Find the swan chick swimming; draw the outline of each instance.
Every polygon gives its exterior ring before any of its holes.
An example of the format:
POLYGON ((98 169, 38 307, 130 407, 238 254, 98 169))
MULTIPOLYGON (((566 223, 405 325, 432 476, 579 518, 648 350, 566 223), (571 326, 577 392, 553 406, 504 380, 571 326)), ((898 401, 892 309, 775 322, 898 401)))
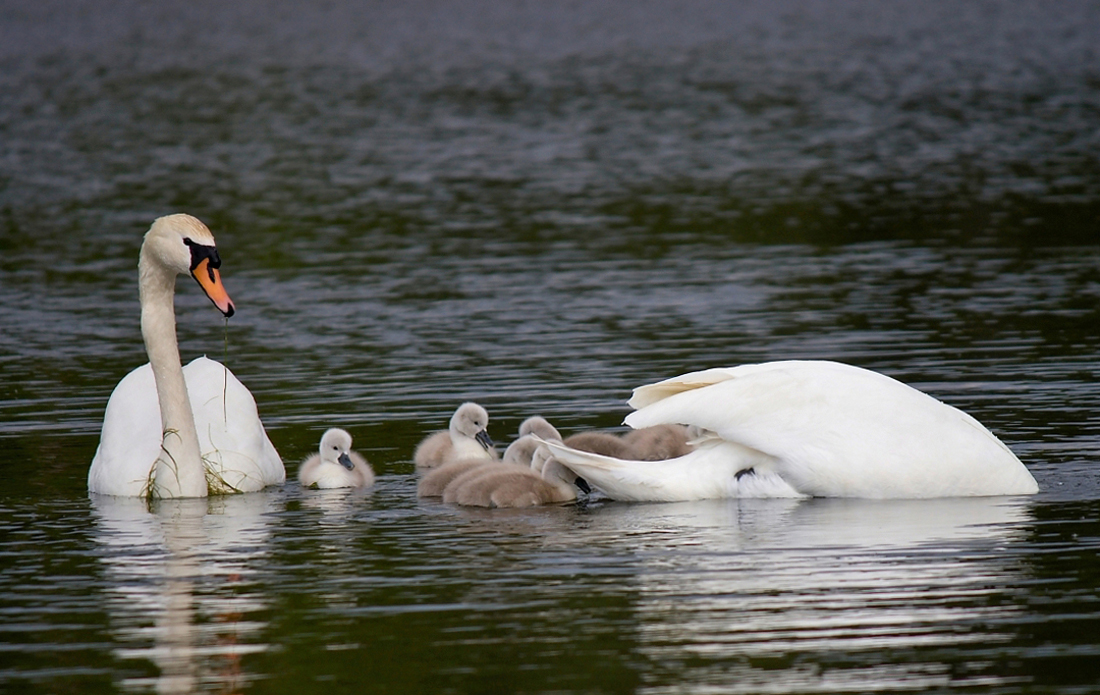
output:
POLYGON ((144 237, 139 256, 139 291, 142 335, 150 362, 131 371, 114 389, 105 410, 100 442, 88 472, 88 491, 101 494, 138 497, 202 497, 213 493, 246 492, 285 482, 285 469, 258 416, 255 401, 248 389, 223 365, 201 356, 182 368, 176 335, 174 296, 177 275, 191 275, 223 315, 230 318, 236 310, 220 279, 221 262, 212 233, 201 221, 189 215, 176 214, 156 219, 144 237))
POLYGON ((629 405, 638 409, 626 417, 626 425, 636 428, 665 424, 684 424, 703 434, 690 453, 675 459, 653 462, 624 460, 582 452, 548 440, 547 445, 558 460, 613 499, 674 501, 743 496, 748 487, 754 496, 810 496, 885 499, 1034 494, 1039 488, 1028 470, 1001 441, 972 417, 890 377, 853 366, 827 361, 784 361, 694 372, 636 389, 629 405))
POLYGON ((557 504, 574 501, 577 497, 576 477, 570 470, 553 460, 545 447, 540 447, 536 452, 530 468, 499 464, 484 466, 474 475, 464 480, 457 478, 445 492, 444 501, 464 506, 512 508, 557 504))
POLYGON ((547 420, 540 416, 533 416, 524 420, 519 427, 518 434, 521 437, 531 434, 536 435, 543 439, 548 439, 561 440, 562 438, 557 429, 547 420))
POLYGON ((418 445, 414 452, 414 462, 418 469, 434 468, 448 462, 469 458, 497 459, 498 455, 486 430, 489 419, 487 411, 477 403, 467 402, 457 408, 450 421, 448 430, 436 432, 424 438, 418 445))
POLYGON ((596 454, 618 458, 627 459, 631 458, 632 453, 628 444, 620 437, 610 433, 594 431, 587 431, 571 435, 564 440, 564 444, 570 448, 590 452, 596 454))
POLYGON ((560 434, 545 418, 535 416, 526 419, 521 424, 519 430, 519 437, 508 446, 501 460, 508 463, 518 463, 530 467, 536 448, 540 445, 538 439, 559 441, 563 440, 560 434))
POLYGON ((692 449, 689 441, 694 438, 690 435, 687 427, 677 424, 662 424, 630 431, 623 435, 622 439, 631 452, 629 458, 640 460, 662 460, 676 458, 688 454, 692 449))
MULTIPOLYGON (((550 423, 543 418, 537 416, 526 419, 520 426, 518 438, 506 449, 501 461, 508 464, 517 464, 524 467, 529 467, 536 448, 540 445, 534 434, 561 441, 560 434, 550 423)), ((418 497, 442 497, 447 486, 456 478, 482 465, 495 462, 491 459, 475 458, 453 461, 429 470, 419 482, 417 491, 418 497)))
POLYGON ((494 460, 481 458, 461 459, 428 470, 418 483, 417 492, 417 497, 442 497, 445 490, 452 481, 471 470, 498 463, 494 460))
POLYGON ((351 449, 352 443, 352 436, 343 429, 333 428, 328 430, 322 435, 318 453, 314 453, 304 461, 299 470, 298 477, 302 487, 315 487, 321 489, 352 487, 368 487, 374 483, 374 474, 372 469, 364 457, 351 449))

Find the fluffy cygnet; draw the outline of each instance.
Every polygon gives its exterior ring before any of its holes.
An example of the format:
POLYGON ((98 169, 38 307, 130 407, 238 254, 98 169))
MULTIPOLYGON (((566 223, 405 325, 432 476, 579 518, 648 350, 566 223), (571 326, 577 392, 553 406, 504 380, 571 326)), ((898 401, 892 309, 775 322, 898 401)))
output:
MULTIPOLYGON (((507 448, 502 459, 503 463, 518 464, 528 468, 538 443, 532 435, 560 441, 561 437, 557 430, 545 419, 537 416, 524 420, 519 429, 519 438, 507 448)), ((442 497, 445 489, 455 478, 487 463, 493 463, 492 459, 476 458, 468 458, 449 462, 428 471, 418 484, 418 497, 442 497)))
POLYGON ((449 484, 458 477, 474 469, 497 463, 491 459, 477 458, 472 459, 468 458, 450 462, 429 470, 419 482, 417 491, 418 497, 441 497, 449 484))
POLYGON ((489 418, 485 409, 476 403, 468 402, 461 405, 452 416, 448 430, 434 433, 423 439, 414 452, 414 461, 418 469, 433 468, 452 461, 469 458, 496 459, 498 455, 486 430, 489 418))
POLYGON ((374 483, 374 473, 365 458, 351 449, 352 439, 349 433, 339 428, 334 428, 326 431, 322 436, 318 453, 311 455, 300 467, 298 476, 302 487, 332 488, 351 487, 367 487, 374 483))
POLYGON ((590 431, 572 435, 564 440, 564 444, 571 448, 614 458, 631 459, 631 449, 623 439, 610 433, 590 431))
POLYGON ((559 441, 563 438, 556 428, 544 418, 539 416, 534 416, 526 419, 522 422, 519 428, 518 433, 520 437, 533 434, 543 439, 551 439, 559 441))
POLYGON ((528 466, 504 463, 500 461, 491 461, 478 466, 470 466, 453 477, 444 487, 441 495, 444 503, 451 504, 456 503, 456 496, 461 488, 467 483, 481 476, 502 472, 525 471, 530 470, 528 466))
POLYGON ((577 476, 553 459, 545 447, 539 447, 535 452, 531 469, 503 464, 483 466, 467 479, 456 478, 444 493, 444 501, 466 506, 509 508, 525 507, 568 502, 576 500, 577 490, 573 481, 578 480, 577 476))
POLYGON ((530 465, 535 451, 540 444, 535 437, 545 440, 562 441, 561 435, 548 421, 541 417, 536 416, 525 419, 519 429, 519 437, 506 449, 502 460, 507 463, 518 463, 526 466, 530 465))
POLYGON ((690 453, 693 449, 689 444, 690 437, 687 426, 674 424, 662 424, 630 431, 621 438, 631 450, 631 455, 625 458, 636 460, 648 460, 652 461, 676 458, 690 453))

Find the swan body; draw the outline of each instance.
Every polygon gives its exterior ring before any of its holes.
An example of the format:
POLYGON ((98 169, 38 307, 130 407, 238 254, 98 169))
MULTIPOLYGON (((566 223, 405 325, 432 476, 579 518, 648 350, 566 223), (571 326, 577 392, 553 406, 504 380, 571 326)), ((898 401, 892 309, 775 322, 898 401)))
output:
MULTIPOLYGON (((285 470, 277 452, 264 431, 251 393, 225 366, 206 357, 199 357, 184 367, 183 372, 204 463, 209 472, 208 485, 215 485, 215 492, 253 491, 285 481, 285 470)), ((119 496, 145 496, 149 491, 151 466, 161 453, 162 423, 152 366, 147 363, 131 372, 119 382, 108 401, 100 443, 89 471, 89 491, 119 496)))
POLYGON ((414 452, 414 461, 417 468, 433 468, 452 461, 467 458, 497 459, 498 455, 486 430, 489 418, 487 411, 476 403, 469 402, 461 405, 451 417, 448 430, 433 433, 420 442, 414 452))
POLYGON ((583 453, 548 440, 547 445, 558 460, 613 499, 669 501, 744 496, 810 496, 876 498, 921 498, 1033 494, 1039 489, 1033 477, 1013 453, 974 418, 919 391, 875 372, 834 362, 818 361, 785 361, 695 372, 636 389, 629 405, 638 409, 625 419, 634 429, 664 424, 684 424, 701 433, 692 452, 673 460, 650 462, 630 461, 583 453))
POLYGON ((326 489, 350 487, 368 487, 374 483, 374 473, 366 459, 361 455, 351 449, 352 439, 349 433, 342 429, 333 428, 328 430, 322 435, 318 453, 313 454, 304 461, 299 470, 299 482, 304 487, 316 487, 320 489, 326 489))
POLYGON ((202 356, 182 368, 176 339, 173 301, 176 276, 190 273, 221 312, 230 317, 235 310, 219 278, 220 261, 211 233, 199 220, 187 215, 172 215, 156 219, 142 242, 139 264, 142 333, 150 362, 125 376, 111 395, 104 416, 100 442, 88 473, 89 492, 120 496, 201 497, 211 493, 246 492, 285 482, 285 467, 263 429, 252 394, 226 367, 202 356))

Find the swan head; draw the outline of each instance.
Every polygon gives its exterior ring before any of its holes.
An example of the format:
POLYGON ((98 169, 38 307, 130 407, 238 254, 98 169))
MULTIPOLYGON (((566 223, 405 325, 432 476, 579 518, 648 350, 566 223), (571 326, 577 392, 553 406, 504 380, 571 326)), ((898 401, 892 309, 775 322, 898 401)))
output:
POLYGON ((342 429, 333 428, 326 431, 322 436, 320 444, 320 456, 322 461, 338 464, 350 471, 356 467, 350 457, 352 439, 349 433, 342 429))
POLYGON ((235 307, 221 281, 219 270, 221 262, 212 233, 199 219, 186 214, 173 214, 156 219, 147 233, 142 246, 143 261, 147 255, 168 271, 178 275, 189 274, 196 280, 207 296, 227 318, 235 313, 235 307))
POLYGON ((486 430, 489 418, 486 410, 478 404, 471 402, 467 402, 460 406, 455 412, 450 421, 449 429, 453 436, 458 435, 475 439, 486 451, 491 451, 494 445, 486 430))
POLYGON ((537 435, 540 439, 561 441, 562 437, 556 428, 544 418, 537 416, 525 419, 521 424, 519 428, 519 436, 522 437, 531 434, 537 435))

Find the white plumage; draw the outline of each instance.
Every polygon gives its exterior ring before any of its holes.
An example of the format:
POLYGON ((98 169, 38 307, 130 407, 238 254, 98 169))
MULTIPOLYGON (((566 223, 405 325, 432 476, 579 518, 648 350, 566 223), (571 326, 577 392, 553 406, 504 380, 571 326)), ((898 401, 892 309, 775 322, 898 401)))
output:
MULTIPOLYGON (((248 492, 285 481, 285 469, 259 418, 255 401, 248 389, 224 365, 205 357, 198 357, 183 368, 203 461, 210 473, 209 480, 217 487, 222 480, 229 487, 211 492, 248 492)), ((151 468, 161 452, 162 424, 152 368, 148 363, 132 371, 118 383, 108 402, 100 442, 89 472, 89 489, 96 493, 123 496, 142 496, 147 493, 151 468)))
POLYGON ((691 453, 673 460, 647 462, 627 461, 572 450, 559 443, 545 442, 557 459, 613 499, 666 501, 749 496, 809 496, 879 498, 919 498, 1030 494, 1038 491, 1035 480, 1015 455, 974 418, 892 378, 864 369, 827 361, 786 361, 694 372, 636 389, 629 405, 638 409, 625 419, 633 429, 663 424, 684 424, 704 432, 691 453))
POLYGON ((105 411, 100 443, 87 475, 90 492, 123 496, 200 497, 211 493, 248 492, 285 481, 285 470, 258 417, 255 401, 246 387, 224 366, 203 356, 182 368, 176 338, 173 301, 177 275, 191 274, 220 311, 229 317, 235 310, 219 278, 220 262, 211 232, 198 220, 188 215, 172 215, 156 219, 145 237, 140 251, 139 276, 142 332, 150 362, 126 375, 114 389, 105 411))

